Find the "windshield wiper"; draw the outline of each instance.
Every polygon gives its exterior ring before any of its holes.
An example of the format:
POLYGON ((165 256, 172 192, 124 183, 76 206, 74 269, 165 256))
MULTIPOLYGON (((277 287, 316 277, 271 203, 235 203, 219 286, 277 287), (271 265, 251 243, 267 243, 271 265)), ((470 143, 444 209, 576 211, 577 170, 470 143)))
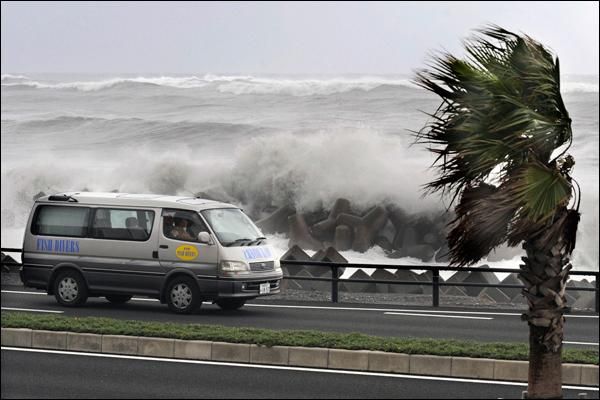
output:
POLYGON ((266 240, 268 238, 264 237, 258 237, 254 240, 252 241, 247 245, 249 246, 255 243, 255 241, 258 246, 262 240, 266 240))
POLYGON ((241 239, 237 239, 232 242, 229 242, 226 246, 226 247, 230 247, 235 244, 246 242, 253 242, 253 239, 245 238, 239 238, 241 239))

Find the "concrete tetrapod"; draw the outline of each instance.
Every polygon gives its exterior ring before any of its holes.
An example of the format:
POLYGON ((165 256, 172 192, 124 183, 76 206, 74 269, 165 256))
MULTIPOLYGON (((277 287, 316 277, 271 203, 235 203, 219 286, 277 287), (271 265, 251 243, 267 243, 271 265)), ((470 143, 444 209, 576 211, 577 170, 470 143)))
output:
POLYGON ((288 222, 288 217, 296 212, 292 207, 286 205, 277 209, 273 213, 266 217, 256 222, 256 225, 260 228, 263 233, 284 233, 288 232, 289 223, 288 222))
POLYGON ((288 217, 289 227, 289 246, 297 245, 304 249, 317 250, 322 249, 323 247, 322 243, 314 238, 311 234, 308 226, 304 218, 301 214, 297 213, 288 217))
POLYGON ((348 214, 340 214, 337 219, 337 225, 347 225, 354 228, 354 233, 353 250, 360 252, 364 252, 372 246, 374 239, 378 233, 386 224, 388 217, 387 211, 382 206, 376 206, 365 215, 363 217, 359 217, 348 214))
POLYGON ((335 202, 329 214, 328 218, 313 225, 312 228, 313 233, 318 237, 324 240, 330 240, 334 235, 334 230, 336 227, 336 222, 338 215, 343 213, 348 214, 350 211, 350 203, 348 199, 338 198, 335 202))

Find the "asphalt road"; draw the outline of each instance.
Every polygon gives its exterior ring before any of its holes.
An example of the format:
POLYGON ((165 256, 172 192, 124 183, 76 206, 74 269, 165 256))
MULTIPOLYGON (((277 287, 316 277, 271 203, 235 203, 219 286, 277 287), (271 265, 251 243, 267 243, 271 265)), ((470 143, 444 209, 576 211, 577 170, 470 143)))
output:
MULTIPOLYGON (((452 308, 373 306, 308 302, 290 302, 262 300, 254 300, 238 311, 224 311, 212 304, 204 304, 198 313, 191 315, 177 315, 170 312, 167 307, 152 299, 136 298, 124 305, 112 305, 103 298, 91 298, 85 306, 76 308, 66 308, 57 304, 53 296, 47 296, 44 292, 14 287, 3 287, 1 298, 2 310, 14 309, 33 310, 37 312, 57 312, 67 316, 102 316, 122 319, 212 324, 241 327, 253 327, 273 329, 305 329, 340 332, 358 332, 373 335, 391 337, 421 337, 466 339, 482 341, 527 342, 528 326, 520 320, 520 312, 512 310, 489 310, 470 308, 452 308)), ((598 349, 599 331, 598 314, 577 314, 567 316, 565 331, 565 346, 579 346, 598 349)))
MULTIPOLYGON (((349 372, 248 366, 239 364, 192 362, 173 360, 162 361, 125 357, 64 354, 54 351, 31 352, 17 351, 3 348, 1 355, 1 389, 3 398, 230 398, 474 398, 520 398, 525 386, 521 384, 482 383, 446 378, 391 376, 375 374, 349 372)), ((589 398, 598 398, 598 391, 587 388, 564 389, 564 398, 576 398, 578 393, 587 392, 589 398)))

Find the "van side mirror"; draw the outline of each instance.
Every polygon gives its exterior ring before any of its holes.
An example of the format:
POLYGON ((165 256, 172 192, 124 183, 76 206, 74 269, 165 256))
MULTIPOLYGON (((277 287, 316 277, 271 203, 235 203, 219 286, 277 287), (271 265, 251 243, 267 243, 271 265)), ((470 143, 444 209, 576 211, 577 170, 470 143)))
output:
POLYGON ((202 243, 212 245, 213 243, 211 237, 209 233, 205 231, 201 231, 203 232, 199 232, 197 237, 199 242, 202 243))

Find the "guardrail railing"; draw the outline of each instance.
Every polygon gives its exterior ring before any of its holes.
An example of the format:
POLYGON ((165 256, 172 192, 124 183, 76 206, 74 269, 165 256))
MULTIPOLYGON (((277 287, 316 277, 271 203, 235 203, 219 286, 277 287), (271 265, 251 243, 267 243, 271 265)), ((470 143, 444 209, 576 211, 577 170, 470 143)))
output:
MULTIPOLYGON (((524 285, 457 282, 440 282, 440 271, 463 271, 489 273, 501 272, 518 273, 519 269, 499 268, 456 267, 445 266, 417 265, 374 264, 358 263, 339 263, 316 261, 281 260, 281 266, 300 268, 304 266, 316 266, 330 269, 332 277, 298 277, 291 275, 284 275, 284 279, 295 280, 320 281, 331 282, 331 301, 337 304, 339 296, 339 283, 372 283, 404 285, 421 285, 432 286, 432 302, 434 307, 439 307, 440 293, 440 287, 444 286, 512 288, 524 288, 524 285), (423 270, 432 272, 431 281, 414 281, 363 279, 340 279, 339 268, 357 268, 409 270, 423 270)), ((599 280, 600 272, 588 271, 570 271, 568 275, 585 276, 595 276, 595 287, 567 287, 567 291, 595 291, 595 313, 599 308, 599 280)))
MULTIPOLYGON (((338 304, 340 283, 364 283, 432 286, 432 303, 433 307, 439 307, 440 293, 440 287, 444 286, 512 288, 524 288, 524 285, 457 282, 440 282, 440 271, 463 271, 489 273, 501 272, 508 273, 518 273, 519 269, 501 268, 493 268, 459 267, 423 265, 368 264, 362 263, 339 263, 316 261, 281 260, 281 265, 300 269, 304 266, 314 266, 328 268, 331 272, 331 277, 299 277, 291 275, 285 275, 282 279, 331 282, 331 301, 338 304), (418 281, 359 279, 340 279, 339 268, 357 268, 411 270, 423 270, 432 272, 432 282, 418 281)), ((595 312, 598 313, 599 307, 599 295, 600 289, 599 282, 600 272, 588 271, 570 271, 568 275, 585 276, 593 276, 595 280, 595 287, 567 287, 567 291, 595 291, 595 312)), ((22 249, 16 248, 1 248, 2 253, 22 253, 22 249)), ((21 266, 20 262, 2 262, 2 266, 6 265, 21 266)))

